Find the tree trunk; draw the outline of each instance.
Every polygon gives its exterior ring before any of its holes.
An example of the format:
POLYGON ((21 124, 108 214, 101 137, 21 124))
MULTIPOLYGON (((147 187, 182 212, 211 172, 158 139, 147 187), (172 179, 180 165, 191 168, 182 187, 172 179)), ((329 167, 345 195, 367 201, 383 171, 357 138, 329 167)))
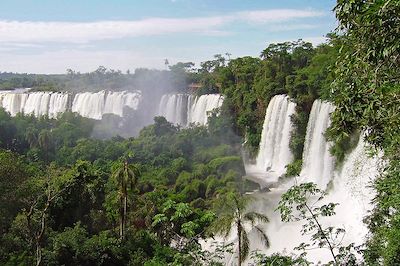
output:
POLYGON ((238 266, 241 266, 242 257, 241 256, 241 229, 242 231, 241 225, 239 220, 237 225, 238 241, 238 266))
POLYGON ((123 229, 122 234, 123 232, 122 238, 124 238, 126 226, 127 209, 127 195, 124 195, 124 199, 123 214, 123 229))
POLYGON ((42 256, 41 247, 39 243, 37 243, 36 246, 36 266, 39 266, 41 264, 42 256))
POLYGON ((324 238, 328 245, 330 251, 332 255, 333 259, 335 263, 336 266, 337 264, 336 256, 335 256, 333 247, 330 242, 328 238, 324 232, 322 228, 322 227, 317 219, 314 214, 310 207, 306 204, 305 205, 305 206, 312 216, 313 220, 314 220, 318 227, 318 229, 322 236, 322 238, 324 238))
POLYGON ((121 240, 123 238, 124 224, 124 220, 123 205, 123 198, 120 198, 120 232, 119 232, 121 240))

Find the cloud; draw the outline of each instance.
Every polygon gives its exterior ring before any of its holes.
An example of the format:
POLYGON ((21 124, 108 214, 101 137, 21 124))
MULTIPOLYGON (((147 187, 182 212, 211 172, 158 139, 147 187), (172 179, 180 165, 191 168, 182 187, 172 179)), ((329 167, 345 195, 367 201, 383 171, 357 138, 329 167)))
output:
POLYGON ((274 23, 288 21, 288 20, 306 18, 323 16, 324 14, 323 12, 312 10, 307 10, 285 9, 276 9, 272 10, 268 10, 250 11, 245 11, 237 13, 238 19, 250 22, 257 23, 265 23, 272 22, 274 23))
POLYGON ((180 33, 193 33, 209 35, 225 35, 230 33, 220 29, 235 22, 245 23, 268 24, 276 24, 292 20, 324 16, 322 12, 311 10, 279 9, 273 10, 265 10, 247 11, 232 13, 220 16, 187 18, 149 18, 140 20, 122 21, 69 22, 64 22, 10 21, 0 20, 0 42, 37 43, 55 42, 70 43, 87 43, 92 41, 116 39, 144 36, 161 35, 180 33))

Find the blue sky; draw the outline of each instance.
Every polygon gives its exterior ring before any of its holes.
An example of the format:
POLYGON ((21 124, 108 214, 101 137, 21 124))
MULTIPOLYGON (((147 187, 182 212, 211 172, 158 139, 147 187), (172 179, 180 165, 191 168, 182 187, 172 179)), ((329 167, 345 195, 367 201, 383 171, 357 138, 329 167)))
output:
POLYGON ((214 54, 230 52, 233 58, 248 55, 257 56, 269 43, 302 39, 318 44, 324 41, 324 35, 334 29, 336 24, 332 10, 336 1, 328 0, 282 0, 276 1, 260 0, 107 0, 7 0, 2 2, 0 10, 0 71, 6 71, 36 73, 64 73, 68 67, 81 72, 91 71, 102 65, 111 68, 125 70, 133 70, 138 67, 164 68, 164 59, 167 58, 171 64, 181 61, 190 61, 198 63, 212 58, 214 54))

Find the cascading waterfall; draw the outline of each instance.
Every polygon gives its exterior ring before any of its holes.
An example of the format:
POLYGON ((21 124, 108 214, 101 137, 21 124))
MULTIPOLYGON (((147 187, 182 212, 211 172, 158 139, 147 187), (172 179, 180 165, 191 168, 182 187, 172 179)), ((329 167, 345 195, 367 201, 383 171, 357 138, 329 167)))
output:
POLYGON ((271 182, 276 182, 286 171, 286 167, 293 159, 293 157, 289 147, 290 136, 292 129, 291 117, 295 112, 295 103, 291 102, 288 96, 284 95, 276 95, 271 99, 266 112, 258 155, 255 164, 246 164, 246 172, 251 175, 266 177, 264 181, 271 182))
POLYGON ((6 111, 10 113, 11 116, 15 116, 18 113, 23 112, 23 109, 26 101, 28 97, 28 94, 20 93, 2 93, 1 107, 5 109, 6 111))
POLYGON ((300 176, 301 181, 316 183, 319 187, 324 189, 332 178, 334 167, 334 158, 330 153, 331 143, 327 142, 325 135, 326 130, 330 124, 330 115, 334 110, 334 106, 331 104, 317 99, 313 104, 310 115, 307 127, 306 140, 305 138, 303 157, 303 167, 300 176))
POLYGON ((365 142, 361 135, 359 141, 354 150, 346 156, 345 160, 341 169, 335 172, 335 177, 333 181, 333 189, 328 195, 326 201, 340 203, 336 208, 336 215, 330 220, 332 226, 336 226, 340 225, 346 229, 347 244, 354 242, 357 244, 362 244, 368 232, 367 226, 363 223, 363 219, 373 207, 372 201, 375 194, 371 186, 373 182, 379 175, 384 163, 381 152, 373 156, 369 156, 369 147, 365 142))
POLYGON ((0 92, 0 107, 2 107, 13 116, 19 113, 32 114, 38 117, 40 116, 47 115, 51 118, 56 118, 58 114, 69 110, 76 112, 85 117, 96 119, 101 119, 103 115, 108 113, 123 116, 124 108, 128 107, 137 110, 141 95, 140 92, 108 92, 102 91, 95 93, 88 92, 76 94, 71 107, 67 106, 71 97, 68 93, 50 92, 26 92, 26 90, 0 92))
POLYGON ((2 107, 13 116, 14 116, 18 113, 32 114, 38 117, 44 115, 48 115, 53 118, 57 116, 58 113, 61 113, 66 111, 68 107, 68 99, 69 95, 65 93, 47 92, 43 92, 23 93, 13 92, 0 93, 0 106, 2 107))
POLYGON ((110 92, 106 95, 103 114, 114 114, 122 117, 123 115, 123 110, 126 106, 134 110, 138 108, 140 98, 140 94, 138 93, 130 93, 123 91, 121 92, 110 92))
POLYGON ((163 95, 160 101, 158 114, 165 117, 169 122, 183 126, 187 126, 193 123, 195 124, 206 125, 208 120, 208 112, 209 112, 221 106, 223 102, 223 97, 219 94, 209 94, 198 96, 191 95, 187 94, 166 94, 168 95, 163 95))
POLYGON ((186 126, 187 122, 188 102, 188 94, 168 94, 162 96, 159 106, 158 115, 163 116, 170 122, 174 124, 177 124, 182 126, 186 126))
MULTIPOLYGON (((287 254, 295 252, 294 248, 304 242, 310 242, 310 235, 301 235, 302 221, 283 223, 279 213, 275 211, 284 192, 297 182, 314 182, 324 190, 331 180, 331 185, 327 191, 328 193, 321 204, 338 203, 335 209, 336 215, 319 220, 324 227, 332 226, 336 228, 342 228, 346 230, 344 237, 341 241, 342 246, 352 244, 359 245, 364 243, 368 230, 362 220, 373 206, 371 202, 374 196, 374 191, 369 187, 380 172, 382 162, 381 155, 370 157, 368 153, 368 146, 361 136, 355 149, 347 155, 340 169, 334 169, 335 159, 329 154, 330 143, 326 141, 324 134, 330 123, 330 113, 334 111, 334 106, 328 103, 317 100, 313 105, 307 129, 307 136, 305 142, 305 150, 303 155, 304 165, 299 179, 295 178, 285 180, 276 187, 272 187, 269 192, 256 192, 253 196, 257 199, 249 209, 266 214, 270 220, 268 224, 262 225, 271 241, 271 247, 267 250, 259 241, 259 237, 253 232, 249 233, 251 250, 259 249, 263 253, 269 255, 277 252, 287 254)), ((263 130, 263 138, 260 144, 260 150, 265 147, 267 152, 274 153, 274 145, 269 145, 276 136, 272 133, 283 115, 281 114, 286 106, 282 104, 282 96, 271 100, 268 108, 263 130)), ((307 259, 313 262, 329 262, 332 258, 328 249, 308 249, 307 259)), ((234 262, 236 254, 225 256, 225 263, 229 265, 234 262)), ((270 154, 264 157, 257 156, 257 161, 261 158, 266 160, 273 161, 270 154)), ((234 235, 230 235, 228 242, 237 241, 234 235)), ((275 132, 290 131, 290 126, 282 130, 275 132)), ((281 145, 285 143, 286 138, 281 138, 281 145)), ((281 133, 289 136, 286 132, 281 133)), ((250 168, 246 167, 246 172, 250 168)))
POLYGON ((223 102, 224 98, 219 94, 208 94, 204 95, 199 96, 201 97, 189 96, 189 101, 188 116, 188 124, 195 123, 195 124, 206 125, 208 120, 208 112, 209 112, 221 106, 223 102))
POLYGON ((105 102, 105 97, 106 91, 99 91, 101 92, 93 93, 88 92, 80 93, 76 94, 73 101, 72 106, 72 111, 77 113, 84 117, 100 120, 102 118, 105 102))
POLYGON ((46 115, 49 109, 50 93, 48 93, 34 92, 29 94, 24 106, 23 111, 26 114, 33 114, 38 117, 41 116, 46 115))
POLYGON ((138 106, 140 99, 140 92, 128 92, 124 91, 120 92, 111 92, 101 91, 96 93, 85 92, 76 94, 72 106, 72 112, 77 112, 82 116, 98 120, 102 119, 103 114, 114 114, 119 116, 123 116, 123 109, 126 107, 136 110, 138 106))
POLYGON ((48 116, 51 118, 56 118, 59 113, 63 113, 67 111, 68 109, 68 105, 69 95, 65 93, 52 93, 50 99, 49 103, 48 116))

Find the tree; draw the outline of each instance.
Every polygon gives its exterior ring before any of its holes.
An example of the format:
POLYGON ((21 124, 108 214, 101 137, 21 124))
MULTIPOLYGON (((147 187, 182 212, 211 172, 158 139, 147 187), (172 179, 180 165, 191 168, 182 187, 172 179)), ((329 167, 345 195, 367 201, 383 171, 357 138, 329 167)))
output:
MULTIPOLYGON (((281 214, 281 219, 286 222, 304 220, 307 222, 302 226, 301 234, 306 235, 311 233, 312 246, 316 246, 320 248, 328 248, 332 256, 335 265, 355 265, 355 256, 350 252, 353 247, 353 244, 343 248, 337 240, 341 240, 345 233, 345 230, 341 228, 328 227, 324 228, 320 221, 320 218, 334 215, 337 204, 333 203, 329 203, 324 205, 317 205, 324 197, 327 193, 317 188, 317 184, 311 183, 301 183, 303 184, 293 186, 286 192, 282 195, 277 210, 279 210, 281 214)), ((303 250, 311 246, 310 244, 303 243, 296 249, 303 250)))
POLYGON ((123 239, 124 237, 126 225, 127 216, 128 200, 128 189, 133 190, 137 184, 140 173, 139 169, 137 165, 129 164, 127 160, 126 160, 118 164, 112 176, 117 180, 119 188, 120 215, 120 238, 123 239))
POLYGON ((18 191, 22 184, 25 182, 29 175, 27 171, 27 165, 23 161, 21 157, 14 153, 10 151, 6 151, 0 150, 0 235, 5 234, 11 221, 21 208, 21 199, 19 198, 18 191))
POLYGON ((30 195, 26 199, 29 207, 22 212, 22 217, 26 222, 26 226, 29 232, 30 238, 30 242, 34 244, 36 264, 38 266, 42 264, 42 247, 44 238, 46 234, 46 230, 48 229, 48 223, 50 207, 58 200, 60 200, 68 187, 72 186, 75 181, 75 177, 64 173, 57 169, 50 167, 45 175, 41 177, 28 180, 26 184, 26 191, 31 191, 30 195))
POLYGON ((49 159, 49 153, 51 150, 53 145, 52 140, 52 135, 50 131, 45 129, 44 129, 39 133, 37 143, 38 141, 38 146, 42 149, 44 153, 45 161, 48 161, 49 159))
POLYGON ((249 244, 248 233, 246 232, 245 225, 250 223, 251 229, 256 231, 261 238, 263 244, 268 248, 270 244, 269 240, 266 234, 260 226, 255 223, 265 223, 269 222, 268 217, 263 214, 252 211, 246 211, 250 198, 235 194, 227 194, 227 197, 222 200, 222 208, 219 213, 217 218, 210 227, 209 232, 224 236, 225 239, 234 228, 238 241, 238 265, 240 266, 249 255, 249 244))

